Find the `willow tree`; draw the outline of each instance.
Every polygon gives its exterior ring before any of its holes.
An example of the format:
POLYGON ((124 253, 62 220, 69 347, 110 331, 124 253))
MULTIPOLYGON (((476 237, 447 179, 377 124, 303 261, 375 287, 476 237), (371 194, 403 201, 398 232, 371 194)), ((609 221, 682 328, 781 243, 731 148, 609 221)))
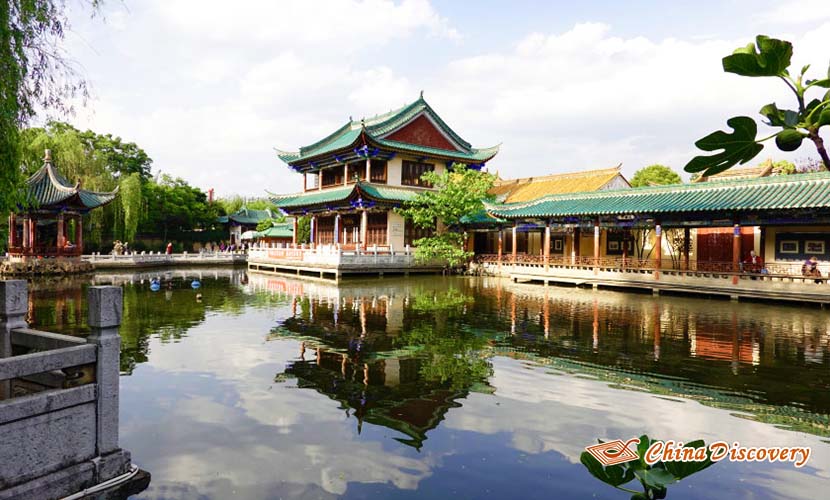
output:
POLYGON ((452 268, 465 262, 474 255, 464 249, 465 237, 461 222, 464 217, 474 215, 484 209, 484 201, 488 199, 488 192, 492 187, 496 178, 491 174, 471 169, 462 164, 456 164, 442 173, 430 172, 423 174, 422 179, 437 189, 420 192, 413 200, 406 203, 398 212, 418 227, 426 229, 435 229, 433 234, 415 241, 417 260, 424 261, 436 259, 446 261, 452 268))
POLYGON ((141 177, 140 173, 134 172, 122 178, 119 184, 119 196, 121 203, 121 212, 123 223, 123 229, 122 236, 127 241, 131 241, 135 239, 141 217, 143 204, 141 177))
POLYGON ((764 148, 764 143, 773 139, 779 150, 789 152, 797 150, 805 139, 813 143, 826 170, 830 170, 830 159, 819 130, 826 125, 830 125, 830 89, 830 75, 829 69, 826 76, 815 79, 806 78, 810 65, 804 65, 798 73, 789 73, 794 46, 789 42, 758 35, 755 42, 740 48, 722 59, 723 71, 743 76, 777 78, 792 92, 796 102, 796 109, 782 109, 775 103, 766 104, 758 112, 766 119, 765 123, 776 131, 767 137, 759 138, 757 123, 749 116, 732 117, 725 122, 734 132, 716 131, 698 140, 695 144, 698 148, 713 154, 696 156, 684 167, 687 172, 701 172, 708 176, 724 171, 738 164, 745 164, 757 156, 764 148), (820 92, 818 97, 810 99, 808 93, 820 92))
MULTIPOLYGON (((0 212, 10 211, 23 201, 20 187, 23 179, 19 164, 20 160, 19 130, 33 118, 37 109, 62 112, 71 112, 71 97, 87 96, 87 86, 60 47, 68 25, 65 0, 5 0, 0 3, 0 212)), ((97 0, 88 1, 94 12, 101 3, 97 0)))

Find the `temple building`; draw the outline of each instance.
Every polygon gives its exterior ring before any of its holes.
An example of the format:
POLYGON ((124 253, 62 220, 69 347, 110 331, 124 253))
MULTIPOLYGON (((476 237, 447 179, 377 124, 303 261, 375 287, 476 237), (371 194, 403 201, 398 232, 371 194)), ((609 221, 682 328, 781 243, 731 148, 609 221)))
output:
POLYGON ((224 215, 218 217, 216 222, 226 227, 228 232, 229 244, 238 245, 242 243, 242 234, 248 231, 255 231, 260 222, 267 220, 274 219, 278 216, 269 209, 260 210, 250 209, 246 206, 242 206, 241 208, 232 214, 224 215))
POLYGON ((74 184, 61 174, 52 163, 50 151, 46 150, 43 166, 26 180, 26 194, 27 206, 9 215, 9 253, 12 262, 20 262, 47 257, 80 262, 80 257, 83 252, 83 216, 94 209, 110 203, 117 196, 117 189, 108 193, 89 191, 81 188, 80 180, 74 184), (70 225, 75 228, 70 231, 70 225))
POLYGON ((273 195, 272 200, 284 213, 296 216, 311 215, 311 246, 330 245, 343 249, 368 248, 401 249, 424 235, 423 230, 414 227, 392 210, 421 192, 432 188, 420 176, 429 171, 440 173, 456 162, 478 170, 497 154, 499 146, 479 149, 473 147, 446 124, 424 99, 422 94, 416 101, 399 109, 370 118, 351 120, 328 136, 295 152, 278 151, 279 158, 295 171, 303 175, 303 192, 289 195, 273 195))

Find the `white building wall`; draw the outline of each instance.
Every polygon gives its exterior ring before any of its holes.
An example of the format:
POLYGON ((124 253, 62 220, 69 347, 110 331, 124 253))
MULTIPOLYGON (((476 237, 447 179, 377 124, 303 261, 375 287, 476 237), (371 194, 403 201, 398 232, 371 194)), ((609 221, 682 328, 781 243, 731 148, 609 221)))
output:
POLYGON ((405 220, 401 215, 391 210, 387 214, 387 242, 394 250, 402 250, 404 247, 404 240, 405 220))

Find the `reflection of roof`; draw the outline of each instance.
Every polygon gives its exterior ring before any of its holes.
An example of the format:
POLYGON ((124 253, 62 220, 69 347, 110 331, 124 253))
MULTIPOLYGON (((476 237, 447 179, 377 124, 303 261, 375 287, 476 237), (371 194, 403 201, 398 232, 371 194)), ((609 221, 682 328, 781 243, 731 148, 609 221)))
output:
POLYGON ((238 224, 255 225, 264 220, 270 219, 275 217, 275 214, 268 209, 262 210, 250 209, 246 207, 242 207, 236 212, 232 214, 218 217, 216 222, 223 223, 234 222, 238 224))
POLYGON ((411 200, 424 189, 409 188, 368 183, 363 180, 353 185, 284 195, 273 195, 271 201, 280 208, 284 209, 331 203, 340 203, 350 200, 359 199, 398 203, 411 200))
POLYGON ((531 201, 547 195, 592 191, 600 190, 619 177, 624 185, 629 185, 620 172, 620 166, 612 168, 551 175, 516 179, 497 180, 489 193, 495 196, 501 202, 507 203, 531 201))
POLYGON ((646 214, 653 215, 692 212, 773 210, 807 208, 830 208, 830 172, 801 174, 732 181, 642 187, 638 188, 547 196, 532 202, 488 205, 488 212, 492 215, 507 218, 646 214))
POLYGON ((80 182, 74 185, 63 176, 51 163, 51 158, 47 155, 44 165, 26 181, 27 187, 28 199, 37 204, 37 208, 58 208, 57 205, 74 207, 83 210, 93 209, 111 202, 117 194, 118 189, 108 193, 89 191, 80 188, 80 182))
POLYGON ((451 129, 421 97, 414 102, 401 108, 366 119, 350 121, 328 136, 295 152, 278 151, 278 157, 293 167, 301 163, 306 163, 312 169, 316 166, 307 162, 323 157, 350 151, 365 146, 376 146, 387 150, 429 155, 441 158, 456 159, 461 161, 486 162, 498 153, 499 146, 480 149, 474 148, 451 129), (427 118, 455 149, 447 149, 393 140, 394 133, 422 116, 427 118))

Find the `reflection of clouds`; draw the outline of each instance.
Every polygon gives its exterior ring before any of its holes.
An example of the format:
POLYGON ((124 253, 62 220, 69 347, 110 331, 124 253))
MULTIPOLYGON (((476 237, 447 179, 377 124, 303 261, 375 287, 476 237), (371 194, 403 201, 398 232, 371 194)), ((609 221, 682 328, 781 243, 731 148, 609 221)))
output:
POLYGON ((472 396, 464 404, 464 410, 449 413, 443 425, 449 428, 486 434, 507 433, 514 449, 535 454, 554 450, 576 463, 585 446, 595 443, 597 438, 608 439, 638 436, 644 433, 656 438, 686 441, 700 438, 708 442, 719 440, 730 442, 737 441, 746 446, 810 446, 813 451, 807 468, 795 470, 791 464, 745 464, 743 474, 747 481, 766 481, 771 490, 786 488, 787 497, 813 498, 830 475, 830 447, 817 436, 780 429, 770 425, 738 418, 726 411, 701 405, 694 401, 673 401, 646 393, 611 388, 605 382, 569 375, 542 374, 543 370, 515 360, 499 357, 493 359, 494 376, 489 380, 496 389, 495 398, 479 395, 472 396), (783 477, 792 477, 793 481, 771 482, 768 477, 771 470, 783 477))
POLYGON ((298 357, 299 343, 291 341, 263 341, 274 315, 249 310, 244 331, 232 318, 214 316, 192 330, 180 344, 153 345, 152 364, 143 365, 134 377, 123 378, 121 445, 133 452, 135 461, 154 473, 153 482, 143 498, 232 498, 259 498, 283 495, 321 497, 344 493, 349 482, 390 483, 401 489, 415 489, 439 460, 428 452, 412 458, 386 443, 359 438, 356 433, 356 421, 339 408, 339 403, 311 390, 298 389, 294 380, 275 384, 273 377, 284 370, 286 361, 298 357))

